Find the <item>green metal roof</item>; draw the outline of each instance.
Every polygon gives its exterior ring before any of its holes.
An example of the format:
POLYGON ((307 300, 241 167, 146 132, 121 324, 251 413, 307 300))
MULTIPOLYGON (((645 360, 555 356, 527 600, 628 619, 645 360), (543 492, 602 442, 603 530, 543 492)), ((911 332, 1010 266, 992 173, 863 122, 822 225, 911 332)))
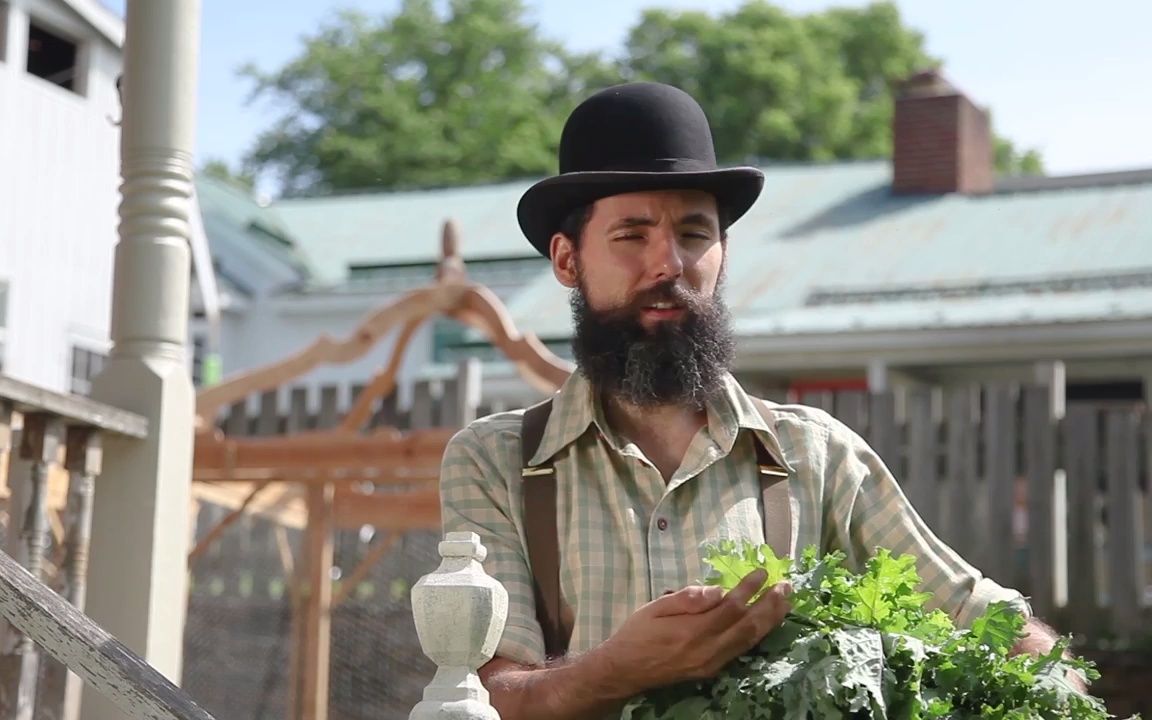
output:
POLYGON ((299 249, 293 236, 277 216, 275 211, 256 202, 248 191, 222 180, 201 175, 195 181, 201 214, 214 258, 221 271, 228 279, 242 288, 252 281, 253 273, 281 279, 286 275, 304 280, 314 273, 299 249))
MULTIPOLYGON (((731 229, 726 292, 739 334, 807 333, 1152 317, 1152 172, 1141 171, 1086 177, 1006 180, 990 195, 893 196, 890 191, 891 171, 888 161, 767 166, 764 192, 751 211, 731 229)), ((465 260, 535 257, 515 222, 516 204, 531 180, 476 187, 282 200, 259 216, 294 240, 296 250, 308 258, 313 282, 319 286, 347 284, 350 267, 433 263, 439 258, 441 228, 447 218, 456 221, 465 260)), ((549 340, 569 337, 571 324, 567 293, 545 267, 509 303, 516 327, 549 340)), ((249 200, 240 217, 252 211, 249 200)))
POLYGON ((488 259, 538 256, 522 234, 516 220, 516 205, 531 181, 483 186, 407 192, 354 194, 312 198, 287 199, 276 202, 274 208, 313 265, 319 282, 331 284, 346 281, 350 266, 393 265, 438 261, 443 223, 450 218, 455 222, 459 233, 460 252, 465 259, 488 259))
MULTIPOLYGON (((885 161, 766 168, 765 192, 751 211, 730 232, 726 293, 739 334, 804 333, 1040 322, 1070 322, 1109 318, 1152 317, 1152 173, 1019 183, 991 195, 898 197, 890 193, 891 170, 885 161)), ((516 327, 548 339, 569 337, 571 324, 567 293, 549 273, 543 273, 509 303, 516 327)))

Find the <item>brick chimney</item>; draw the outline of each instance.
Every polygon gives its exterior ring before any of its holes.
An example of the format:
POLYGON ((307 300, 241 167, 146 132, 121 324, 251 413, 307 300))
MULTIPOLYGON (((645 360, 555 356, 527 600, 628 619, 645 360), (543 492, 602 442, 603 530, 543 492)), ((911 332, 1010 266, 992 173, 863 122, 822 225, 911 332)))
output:
POLYGON ((952 193, 977 194, 990 192, 995 184, 992 135, 988 113, 976 105, 941 76, 936 69, 915 74, 901 85, 895 102, 893 124, 893 192, 897 194, 939 194, 952 193))

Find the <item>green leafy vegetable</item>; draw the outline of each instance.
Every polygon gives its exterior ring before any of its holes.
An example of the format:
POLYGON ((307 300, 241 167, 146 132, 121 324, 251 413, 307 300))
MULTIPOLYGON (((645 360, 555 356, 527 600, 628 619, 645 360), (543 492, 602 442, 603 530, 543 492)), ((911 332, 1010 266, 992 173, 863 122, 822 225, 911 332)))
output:
POLYGON ((1092 663, 1066 655, 1067 641, 1062 639, 1046 656, 1009 655, 1022 633, 1025 619, 1007 603, 995 603, 967 629, 958 629, 944 612, 925 610, 930 595, 917 591, 919 580, 912 555, 896 557, 880 548, 859 574, 842 567, 844 555, 838 551, 820 557, 816 548, 807 548, 794 568, 791 559, 776 557, 769 546, 739 545, 728 540, 711 549, 705 560, 715 573, 704 582, 731 590, 749 573, 761 567, 768 572, 764 590, 785 579, 793 585, 792 612, 754 651, 733 661, 721 675, 707 682, 685 683, 655 690, 633 700, 625 708, 621 720, 677 720, 850 718, 854 720, 963 720, 986 717, 995 720, 1110 719, 1101 700, 1077 692, 1066 679, 1073 671, 1089 681, 1100 677, 1092 663))

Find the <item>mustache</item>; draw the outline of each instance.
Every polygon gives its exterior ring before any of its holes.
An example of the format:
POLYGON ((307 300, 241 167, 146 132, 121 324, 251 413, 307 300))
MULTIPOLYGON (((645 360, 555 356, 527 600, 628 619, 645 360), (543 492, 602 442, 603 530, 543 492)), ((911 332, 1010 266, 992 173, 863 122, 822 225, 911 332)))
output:
POLYGON ((681 306, 693 312, 699 312, 707 305, 708 299, 705 295, 680 284, 675 280, 666 280, 646 289, 636 292, 628 302, 616 310, 628 314, 635 314, 650 306, 659 303, 670 303, 681 306))

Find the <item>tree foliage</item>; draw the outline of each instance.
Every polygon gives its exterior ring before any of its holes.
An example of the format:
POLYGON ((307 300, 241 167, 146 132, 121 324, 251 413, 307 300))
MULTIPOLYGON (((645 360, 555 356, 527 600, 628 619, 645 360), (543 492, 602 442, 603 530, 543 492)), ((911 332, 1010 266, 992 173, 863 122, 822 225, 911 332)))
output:
MULTIPOLYGON (((890 1, 803 15, 790 13, 764 0, 750 0, 727 14, 653 9, 644 12, 630 32, 621 57, 574 53, 542 35, 520 0, 450 0, 443 11, 434 0, 403 0, 396 12, 375 18, 352 12, 340 13, 305 40, 301 52, 281 69, 266 73, 250 66, 243 71, 254 83, 253 98, 275 101, 284 111, 260 137, 245 159, 247 171, 271 175, 285 194, 346 189, 446 186, 543 175, 555 172, 555 153, 564 119, 577 102, 592 90, 626 80, 646 79, 674 83, 696 96, 710 117, 721 162, 774 160, 805 161, 886 157, 891 151, 890 124, 895 83, 937 61, 926 53, 922 35, 906 26, 890 1)), ((1040 157, 998 137, 995 159, 1001 172, 1042 171, 1040 157)))
POLYGON ((451 0, 447 13, 440 15, 433 0, 403 0, 398 11, 377 20, 345 11, 306 40, 302 53, 282 68, 266 75, 249 66, 245 71, 255 82, 255 96, 272 96, 287 108, 279 120, 260 137, 247 159, 250 166, 277 174, 286 194, 307 190, 449 185, 547 173, 552 167, 557 138, 576 94, 585 90, 575 79, 588 71, 589 59, 572 55, 548 40, 528 20, 521 0, 451 0))
POLYGON ((255 191, 256 178, 250 170, 234 169, 225 161, 217 158, 208 160, 201 165, 198 172, 204 176, 227 182, 249 191, 255 191))

